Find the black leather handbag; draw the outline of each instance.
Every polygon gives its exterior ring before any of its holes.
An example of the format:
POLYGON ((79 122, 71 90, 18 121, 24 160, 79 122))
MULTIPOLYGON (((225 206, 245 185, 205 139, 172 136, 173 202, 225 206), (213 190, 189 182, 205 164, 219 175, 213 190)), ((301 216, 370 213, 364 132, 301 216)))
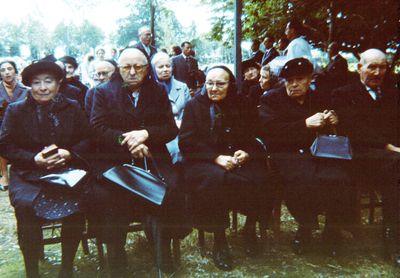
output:
POLYGON ((102 176, 105 180, 122 188, 141 198, 142 198, 158 206, 162 206, 168 187, 159 171, 154 159, 151 159, 152 165, 157 175, 153 175, 148 169, 147 160, 148 159, 144 158, 144 169, 130 164, 125 164, 113 167, 102 174, 102 176))
POLYGON ((333 129, 333 134, 327 135, 323 135, 317 134, 317 136, 310 148, 310 151, 313 156, 323 158, 350 160, 353 158, 352 150, 349 138, 345 136, 338 136, 336 130, 337 129, 333 129))
POLYGON ((64 168, 61 170, 56 171, 42 176, 38 178, 38 181, 48 184, 60 186, 68 188, 73 188, 82 183, 85 178, 87 177, 88 173, 86 170, 73 168, 69 167, 70 168, 64 168))

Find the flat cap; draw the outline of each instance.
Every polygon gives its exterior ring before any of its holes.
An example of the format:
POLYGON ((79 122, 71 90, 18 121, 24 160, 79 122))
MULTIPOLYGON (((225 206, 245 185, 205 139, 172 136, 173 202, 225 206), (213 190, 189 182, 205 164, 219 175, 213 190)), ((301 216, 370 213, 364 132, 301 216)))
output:
POLYGON ((21 74, 22 78, 22 83, 27 86, 31 86, 31 82, 34 77, 35 76, 39 74, 46 73, 52 74, 58 81, 64 77, 64 73, 63 71, 56 63, 47 61, 43 61, 39 60, 38 62, 33 63, 25 68, 22 72, 21 74))
POLYGON ((66 63, 71 64, 75 69, 78 68, 78 64, 75 58, 70 56, 64 56, 59 59, 59 60, 65 64, 66 63))
POLYGON ((285 63, 279 75, 279 77, 287 79, 288 78, 295 76, 308 75, 313 73, 313 65, 308 59, 304 58, 294 58, 296 59, 292 59, 285 63))

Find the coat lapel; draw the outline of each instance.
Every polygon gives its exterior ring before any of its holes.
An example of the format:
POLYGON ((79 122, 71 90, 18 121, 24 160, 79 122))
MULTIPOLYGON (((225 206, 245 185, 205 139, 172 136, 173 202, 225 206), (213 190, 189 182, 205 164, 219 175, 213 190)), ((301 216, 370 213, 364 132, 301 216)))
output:
POLYGON ((172 84, 171 89, 169 95, 168 93, 169 100, 175 103, 177 102, 181 92, 182 88, 174 78, 173 77, 172 82, 171 80, 172 84))

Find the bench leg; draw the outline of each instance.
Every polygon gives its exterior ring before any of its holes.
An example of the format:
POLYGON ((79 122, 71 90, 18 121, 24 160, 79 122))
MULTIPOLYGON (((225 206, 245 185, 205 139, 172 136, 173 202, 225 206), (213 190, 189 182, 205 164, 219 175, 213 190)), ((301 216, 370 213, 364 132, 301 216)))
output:
POLYGON ((204 257, 205 257, 206 254, 205 249, 205 234, 204 230, 199 229, 198 232, 198 243, 200 250, 201 256, 204 257))
POLYGON ((180 244, 180 240, 176 238, 175 238, 171 241, 173 241, 173 250, 174 262, 176 265, 180 265, 181 260, 180 244))

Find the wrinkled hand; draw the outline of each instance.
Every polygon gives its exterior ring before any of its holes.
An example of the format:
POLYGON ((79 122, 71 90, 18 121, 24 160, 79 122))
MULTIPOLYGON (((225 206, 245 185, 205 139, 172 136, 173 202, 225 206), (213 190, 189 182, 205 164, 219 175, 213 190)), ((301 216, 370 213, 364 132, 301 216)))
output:
POLYGON ((400 147, 394 146, 396 145, 389 144, 388 143, 385 147, 386 150, 395 152, 400 153, 400 147))
POLYGON ((306 124, 306 127, 311 129, 320 128, 324 127, 326 123, 325 120, 325 115, 326 114, 318 112, 320 113, 317 113, 312 116, 311 116, 305 120, 306 124))
POLYGON ((58 152, 50 157, 44 158, 43 155, 42 151, 37 154, 34 158, 35 163, 40 167, 45 168, 49 170, 59 167, 65 166, 67 162, 71 159, 71 154, 68 150, 62 149, 58 149, 58 152))
POLYGON ((325 110, 324 112, 324 116, 325 122, 331 125, 337 125, 339 122, 338 117, 335 111, 333 110, 325 110))
POLYGON ((228 171, 233 170, 238 164, 237 159, 231 156, 221 155, 215 159, 215 163, 223 168, 228 171))
POLYGON ((239 150, 234 153, 234 159, 235 157, 239 166, 240 166, 247 162, 247 161, 250 157, 250 155, 246 152, 242 150, 239 150))
POLYGON ((122 135, 124 138, 122 142, 121 141, 121 145, 125 145, 126 144, 130 152, 131 152, 137 147, 148 139, 149 135, 147 131, 148 130, 135 130, 122 134, 122 135))
POLYGON ((143 144, 141 144, 139 145, 131 151, 130 151, 133 158, 136 159, 141 159, 145 157, 149 157, 150 155, 149 150, 147 146, 143 144))

